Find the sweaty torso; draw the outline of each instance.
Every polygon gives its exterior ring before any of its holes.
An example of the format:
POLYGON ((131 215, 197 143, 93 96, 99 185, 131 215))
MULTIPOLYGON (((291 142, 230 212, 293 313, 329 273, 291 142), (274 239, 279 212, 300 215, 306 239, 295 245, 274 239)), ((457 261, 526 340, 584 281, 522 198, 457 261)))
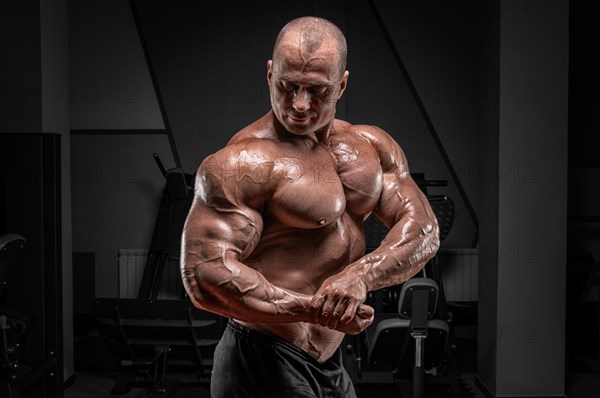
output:
MULTIPOLYGON (((263 183, 269 193, 262 206, 263 230, 257 246, 243 262, 261 273, 274 285, 305 294, 314 294, 326 278, 340 271, 364 254, 365 245, 363 220, 377 205, 382 187, 382 171, 376 150, 366 137, 352 125, 336 119, 328 144, 308 145, 298 138, 282 139, 271 135, 260 121, 236 135, 233 142, 247 142, 248 152, 256 151, 257 163, 246 167, 238 178, 251 178, 263 183)), ((239 322, 249 328, 280 337, 306 351, 319 360, 325 360, 330 357, 342 341, 344 334, 315 324, 300 322, 296 323, 266 324, 239 322)))

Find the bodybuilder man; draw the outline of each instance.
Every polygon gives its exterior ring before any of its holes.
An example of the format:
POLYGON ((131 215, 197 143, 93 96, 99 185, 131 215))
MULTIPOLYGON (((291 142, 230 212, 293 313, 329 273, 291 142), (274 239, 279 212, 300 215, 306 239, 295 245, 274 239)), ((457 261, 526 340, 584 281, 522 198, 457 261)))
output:
POLYGON ((405 157, 399 145, 383 130, 370 125, 354 125, 335 118, 336 103, 347 88, 349 73, 346 69, 346 41, 341 31, 329 21, 314 17, 302 17, 289 22, 278 35, 271 60, 266 63, 272 110, 237 133, 224 148, 206 158, 197 171, 195 197, 185 225, 182 241, 182 276, 187 293, 197 307, 230 318, 227 328, 215 351, 211 388, 211 397, 355 397, 353 385, 342 365, 340 345, 345 334, 358 334, 373 322, 374 310, 364 303, 368 291, 402 283, 418 272, 435 253, 439 245, 437 222, 426 198, 411 178, 405 157), (363 222, 372 212, 390 229, 378 249, 366 255, 363 222))

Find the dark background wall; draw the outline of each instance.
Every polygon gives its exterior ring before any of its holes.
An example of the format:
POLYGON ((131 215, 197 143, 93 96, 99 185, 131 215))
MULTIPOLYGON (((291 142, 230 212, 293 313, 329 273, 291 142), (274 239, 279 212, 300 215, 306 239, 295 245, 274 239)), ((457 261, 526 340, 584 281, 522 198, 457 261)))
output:
MULTIPOLYGON (((294 3, 270 1, 218 3, 207 9, 200 3, 178 1, 164 2, 152 1, 134 2, 149 55, 161 93, 167 120, 162 119, 129 2, 125 0, 101 0, 85 6, 75 3, 70 14, 71 79, 73 95, 71 113, 73 156, 73 207, 76 251, 93 251, 96 256, 96 295, 115 296, 117 292, 117 251, 122 248, 148 248, 163 181, 151 155, 157 151, 167 167, 175 167, 177 157, 186 172, 194 173, 205 156, 223 147, 234 133, 268 111, 270 105, 266 80, 266 61, 270 58, 275 37, 285 22, 295 17, 310 14, 323 16, 337 23, 348 36, 350 85, 338 107, 338 116, 352 122, 378 125, 395 137, 407 154, 412 171, 425 173, 427 179, 448 179, 448 187, 430 189, 432 193, 448 194, 455 200, 457 211, 455 224, 447 242, 448 246, 471 246, 476 228, 400 73, 368 2, 343 1, 294 3), (165 125, 171 128, 173 146, 164 130, 165 125)), ((376 5, 410 73, 452 162, 475 209, 478 205, 479 132, 488 89, 482 79, 482 51, 485 45, 485 21, 478 2, 456 1, 375 1, 376 5)))
POLYGON ((497 178, 482 188, 488 195, 481 203, 488 217, 482 217, 482 246, 495 254, 492 262, 481 263, 479 309, 480 318, 492 317, 493 323, 481 323, 478 332, 478 376, 497 397, 520 396, 556 396, 564 393, 564 344, 566 258, 567 195, 568 49, 568 3, 563 1, 538 3, 500 1, 499 13, 498 87, 501 93, 503 87, 515 86, 522 88, 518 97, 500 96, 496 106, 498 126, 487 130, 484 135, 493 144, 486 147, 487 157, 496 161, 497 178))

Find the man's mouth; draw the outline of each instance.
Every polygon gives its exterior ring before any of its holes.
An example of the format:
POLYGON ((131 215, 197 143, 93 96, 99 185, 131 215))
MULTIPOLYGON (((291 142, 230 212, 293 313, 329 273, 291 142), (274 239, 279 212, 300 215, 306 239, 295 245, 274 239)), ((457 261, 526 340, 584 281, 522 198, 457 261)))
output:
POLYGON ((294 116, 290 114, 287 116, 293 121, 299 123, 304 123, 311 119, 310 118, 309 116, 300 117, 294 116))

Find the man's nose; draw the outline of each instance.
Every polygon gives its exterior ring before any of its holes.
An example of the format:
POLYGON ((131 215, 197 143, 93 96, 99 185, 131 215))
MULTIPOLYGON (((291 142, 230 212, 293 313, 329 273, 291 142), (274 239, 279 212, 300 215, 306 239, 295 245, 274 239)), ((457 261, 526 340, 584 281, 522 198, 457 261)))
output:
POLYGON ((298 89, 294 96, 293 103, 293 107, 297 112, 301 113, 307 111, 310 107, 310 100, 309 95, 306 90, 302 89, 298 89))

